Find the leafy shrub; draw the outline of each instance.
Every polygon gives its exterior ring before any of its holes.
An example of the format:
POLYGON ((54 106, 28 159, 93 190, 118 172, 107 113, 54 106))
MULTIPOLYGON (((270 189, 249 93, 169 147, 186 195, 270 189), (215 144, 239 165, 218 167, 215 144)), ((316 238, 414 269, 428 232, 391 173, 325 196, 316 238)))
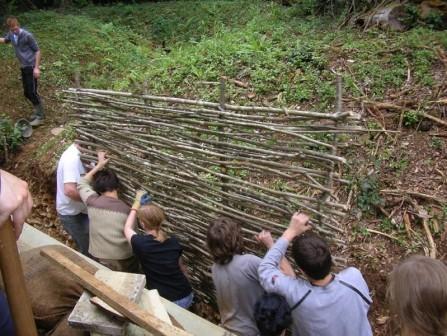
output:
POLYGON ((413 127, 417 125, 420 122, 421 118, 420 114, 417 111, 411 110, 409 111, 404 112, 403 121, 404 126, 409 127, 413 127))
POLYGON ((380 194, 380 185, 376 175, 370 175, 358 181, 359 193, 357 201, 357 205, 362 212, 372 213, 376 207, 384 206, 384 201, 380 194))
POLYGON ((18 149, 22 142, 22 138, 21 133, 14 125, 10 118, 4 115, 0 115, 0 163, 4 162, 10 153, 14 152, 18 149))

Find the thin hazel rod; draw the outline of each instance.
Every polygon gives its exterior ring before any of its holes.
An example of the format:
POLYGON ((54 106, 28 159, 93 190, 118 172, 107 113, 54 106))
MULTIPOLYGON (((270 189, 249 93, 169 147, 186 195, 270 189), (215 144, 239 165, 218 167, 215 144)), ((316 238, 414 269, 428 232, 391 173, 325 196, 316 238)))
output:
MULTIPOLYGON (((87 89, 80 89, 72 88, 63 92, 65 92, 77 95, 95 93, 112 96, 131 97, 140 99, 171 103, 178 103, 182 104, 203 106, 215 108, 219 108, 220 104, 218 103, 214 103, 198 100, 194 100, 178 98, 156 96, 150 95, 139 95, 132 93, 109 91, 105 90, 87 89)), ((256 112, 264 112, 279 113, 287 115, 298 115, 316 118, 329 119, 347 119, 360 120, 360 116, 358 114, 351 112, 342 112, 344 113, 330 115, 325 113, 314 112, 275 108, 266 107, 242 106, 224 104, 225 110, 245 111, 256 112)))

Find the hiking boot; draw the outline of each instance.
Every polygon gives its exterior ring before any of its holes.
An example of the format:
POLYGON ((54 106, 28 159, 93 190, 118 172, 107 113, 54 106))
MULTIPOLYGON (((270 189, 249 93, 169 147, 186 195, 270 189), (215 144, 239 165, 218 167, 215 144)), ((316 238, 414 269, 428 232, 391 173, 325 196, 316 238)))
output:
POLYGON ((44 121, 42 120, 45 119, 37 116, 33 116, 35 117, 31 117, 29 124, 32 126, 37 126, 41 125, 44 121))
POLYGON ((38 126, 42 124, 43 122, 44 117, 44 113, 42 104, 39 104, 34 107, 35 110, 34 111, 30 118, 30 125, 33 126, 38 126))

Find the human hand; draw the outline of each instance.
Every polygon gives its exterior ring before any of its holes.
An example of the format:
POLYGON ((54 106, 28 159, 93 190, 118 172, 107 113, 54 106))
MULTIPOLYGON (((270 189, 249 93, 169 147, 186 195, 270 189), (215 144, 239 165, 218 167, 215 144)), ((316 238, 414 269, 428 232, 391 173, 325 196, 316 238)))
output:
POLYGON ((283 237, 284 238, 290 241, 297 236, 298 236, 310 229, 311 229, 311 225, 307 222, 309 222, 309 218, 306 214, 297 212, 295 213, 294 213, 290 221, 290 223, 288 229, 284 232, 283 237))
POLYGON ((141 202, 142 198, 146 193, 146 191, 142 190, 138 190, 136 193, 134 200, 134 202, 132 206, 132 209, 138 210, 141 206, 141 202))
POLYGON ((33 203, 32 200, 31 195, 28 189, 28 184, 24 181, 9 173, 3 170, 0 170, 1 175, 0 208, 0 227, 5 224, 6 220, 12 217, 16 238, 18 239, 22 231, 24 222, 31 211, 33 203))
POLYGON ((269 249, 273 246, 274 242, 270 232, 266 230, 262 230, 259 234, 255 236, 255 239, 259 242, 257 243, 261 243, 268 249, 269 249))
POLYGON ((35 67, 33 70, 33 74, 35 79, 39 79, 40 77, 40 71, 39 67, 35 67))
POLYGON ((99 151, 97 152, 98 164, 97 162, 98 169, 100 169, 104 168, 109 161, 111 159, 107 158, 106 157, 107 153, 104 151, 99 151))

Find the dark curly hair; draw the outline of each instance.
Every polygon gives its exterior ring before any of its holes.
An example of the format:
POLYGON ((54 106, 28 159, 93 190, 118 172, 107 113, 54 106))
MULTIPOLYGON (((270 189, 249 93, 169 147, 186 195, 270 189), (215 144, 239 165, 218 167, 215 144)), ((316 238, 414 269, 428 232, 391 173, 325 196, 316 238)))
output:
POLYGON ((207 246, 215 262, 222 265, 228 264, 232 259, 235 254, 242 254, 243 250, 244 250, 243 241, 241 234, 240 224, 231 218, 222 216, 214 220, 214 222, 209 225, 207 233, 207 246))
POLYGON ((111 170, 106 168, 99 171, 94 174, 93 178, 92 187, 95 192, 101 195, 105 192, 110 191, 118 190, 120 183, 117 175, 111 170))
POLYGON ((330 273, 332 265, 332 259, 329 247, 325 241, 318 235, 312 232, 307 232, 304 234, 299 236, 293 241, 292 248, 292 255, 297 265, 303 270, 306 275, 315 280, 321 280, 330 273))
POLYGON ((283 296, 273 293, 264 293, 262 297, 256 302, 254 309, 254 318, 261 336, 279 336, 285 329, 291 325, 292 321, 291 310, 286 300, 283 296))

